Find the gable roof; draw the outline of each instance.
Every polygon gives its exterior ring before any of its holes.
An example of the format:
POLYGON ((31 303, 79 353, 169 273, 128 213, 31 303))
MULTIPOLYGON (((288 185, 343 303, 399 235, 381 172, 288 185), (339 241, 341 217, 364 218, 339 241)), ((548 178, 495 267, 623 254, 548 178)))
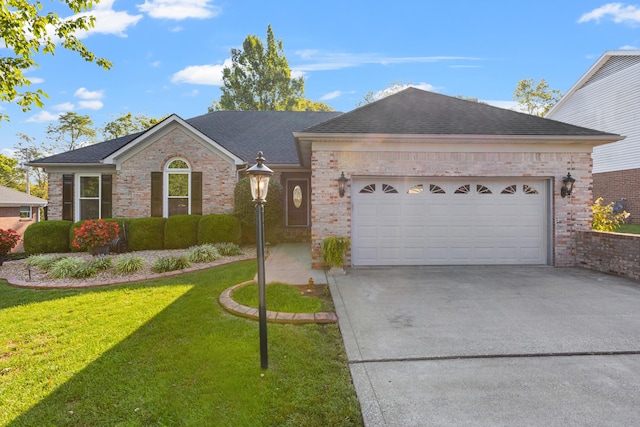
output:
POLYGON ((189 119, 184 121, 174 114, 148 130, 99 143, 29 162, 30 166, 69 165, 91 165, 100 164, 109 157, 128 148, 143 138, 153 134, 154 130, 171 120, 176 120, 205 136, 212 144, 217 144, 248 163, 253 163, 259 150, 264 152, 270 165, 299 165, 293 133, 343 114, 339 112, 297 112, 275 111, 218 111, 189 119))
POLYGON ((0 207, 8 207, 31 206, 47 206, 48 201, 4 186, 0 186, 0 207))
POLYGON ((400 92, 364 106, 333 119, 307 128, 299 134, 370 134, 415 135, 473 135, 496 136, 564 136, 597 137, 618 136, 610 134, 497 107, 447 96, 410 87, 400 92))
POLYGON ((547 112, 546 117, 552 118, 557 111, 580 89, 597 81, 630 67, 640 63, 640 50, 611 50, 604 52, 601 56, 578 80, 560 100, 547 112))

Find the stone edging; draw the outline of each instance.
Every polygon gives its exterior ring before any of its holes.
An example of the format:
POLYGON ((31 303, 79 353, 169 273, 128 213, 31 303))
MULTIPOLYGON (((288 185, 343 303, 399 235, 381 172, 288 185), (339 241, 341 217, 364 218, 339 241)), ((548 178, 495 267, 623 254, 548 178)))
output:
MULTIPOLYGON (((324 324, 337 323, 337 317, 335 313, 328 312, 308 313, 289 313, 283 312, 267 311, 266 313, 268 322, 277 323, 283 323, 302 324, 313 323, 324 324)), ((239 316, 257 320, 259 319, 258 309, 242 305, 238 303, 231 298, 231 294, 240 287, 255 283, 255 281, 250 280, 231 287, 222 292, 219 298, 219 302, 226 311, 239 316)))

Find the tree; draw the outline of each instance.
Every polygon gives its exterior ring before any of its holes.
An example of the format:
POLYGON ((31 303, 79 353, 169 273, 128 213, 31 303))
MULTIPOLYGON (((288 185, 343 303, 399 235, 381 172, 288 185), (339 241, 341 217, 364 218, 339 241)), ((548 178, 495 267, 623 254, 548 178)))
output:
POLYGON ((134 116, 130 113, 124 113, 117 117, 113 120, 105 124, 101 131, 102 134, 105 139, 113 139, 145 130, 160 122, 162 119, 151 118, 144 115, 138 115, 134 116))
MULTIPOLYGON (((42 143, 38 145, 34 138, 22 133, 17 134, 20 141, 13 146, 18 160, 22 164, 27 163, 32 160, 44 157, 49 154, 48 148, 42 143)), ((25 183, 27 179, 27 172, 29 175, 28 180, 30 184, 30 194, 44 199, 48 199, 48 174, 41 168, 17 167, 19 172, 24 178, 25 183)), ((21 191, 26 187, 22 185, 21 191)))
POLYGON ((244 40, 242 49, 231 49, 232 66, 223 68, 223 84, 221 88, 222 94, 219 101, 215 101, 208 111, 223 110, 284 110, 291 111, 303 99, 304 89, 304 77, 293 78, 286 58, 284 54, 282 40, 276 41, 270 24, 267 29, 267 44, 265 48, 261 39, 254 35, 250 35, 244 40))
POLYGON ((93 122, 89 115, 80 115, 74 112, 68 112, 61 115, 58 119, 58 125, 49 125, 46 130, 48 137, 54 141, 52 148, 54 152, 59 151, 66 151, 75 149, 93 143, 97 132, 92 128, 93 122))
POLYGON ((534 78, 524 79, 519 81, 513 95, 513 99, 519 103, 522 110, 532 115, 543 116, 561 99, 562 95, 560 91, 555 89, 551 90, 545 79, 541 79, 536 85, 534 78))
MULTIPOLYGON (((42 97, 48 97, 43 90, 22 90, 31 85, 31 81, 24 75, 25 70, 39 66, 34 57, 40 53, 54 55, 57 42, 65 49, 78 53, 85 61, 94 63, 105 69, 110 69, 112 64, 104 58, 98 58, 76 37, 75 33, 82 30, 87 30, 94 27, 95 18, 90 16, 81 16, 69 18, 61 18, 54 12, 43 13, 41 1, 27 0, 5 0, 0 3, 0 36, 2 47, 13 51, 13 55, 3 54, 0 58, 0 101, 17 104, 24 111, 30 110, 33 105, 43 107, 42 97)), ((89 10, 100 0, 61 0, 60 3, 65 4, 74 15, 89 10)), ((9 118, 4 114, 0 114, 0 120, 9 118)))
POLYGON ((365 105, 379 100, 396 93, 401 91, 413 85, 411 84, 413 83, 403 84, 402 80, 390 83, 387 88, 377 92, 371 91, 367 92, 363 99, 356 103, 356 107, 360 107, 365 105))
POLYGON ((302 99, 304 100, 299 100, 292 110, 295 111, 321 111, 330 112, 335 110, 332 107, 324 103, 320 102, 314 102, 307 99, 302 99))
POLYGON ((17 168, 18 164, 18 160, 13 158, 8 157, 0 153, 0 185, 20 190, 24 188, 21 175, 17 168))

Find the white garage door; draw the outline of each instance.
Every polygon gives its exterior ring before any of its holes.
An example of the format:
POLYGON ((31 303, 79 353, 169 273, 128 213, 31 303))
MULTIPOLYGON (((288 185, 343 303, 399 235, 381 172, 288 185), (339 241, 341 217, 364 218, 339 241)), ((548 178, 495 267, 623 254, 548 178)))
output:
POLYGON ((548 234, 547 181, 543 179, 509 178, 455 178, 357 178, 353 180, 352 255, 353 265, 444 265, 467 264, 546 264, 548 234))

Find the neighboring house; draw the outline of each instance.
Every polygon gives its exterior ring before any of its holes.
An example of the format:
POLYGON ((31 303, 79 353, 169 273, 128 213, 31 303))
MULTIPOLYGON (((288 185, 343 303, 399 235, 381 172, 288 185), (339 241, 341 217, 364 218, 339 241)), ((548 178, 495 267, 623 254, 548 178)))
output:
MULTIPOLYGON (((0 186, 0 229, 12 229, 22 236, 24 235, 24 231, 30 224, 40 221, 40 207, 47 207, 47 201, 39 198, 4 186, 0 186)), ((18 252, 22 250, 22 241, 17 247, 13 249, 13 252, 18 252)))
POLYGON ((624 135, 625 140, 595 147, 593 153, 593 187, 594 197, 602 197, 606 203, 626 199, 624 205, 631 214, 628 222, 640 224, 640 50, 606 51, 548 113, 546 117, 572 124, 624 135))
POLYGON ((233 190, 238 178, 261 150, 285 190, 286 229, 310 231, 313 264, 321 265, 321 241, 328 236, 350 236, 352 243, 347 265, 526 264, 574 265, 575 259, 575 231, 590 229, 592 195, 591 154, 593 146, 619 140, 620 136, 411 88, 347 113, 226 111, 216 112, 184 121, 174 114, 147 131, 31 162, 29 166, 44 167, 49 174, 49 218, 78 220, 98 216, 128 217, 167 216, 177 213, 231 213, 233 209, 233 190), (572 197, 561 198, 562 179, 569 171, 576 180, 572 197), (343 172, 348 180, 345 195, 340 196, 337 183, 343 172), (172 194, 167 188, 181 188, 172 194))

